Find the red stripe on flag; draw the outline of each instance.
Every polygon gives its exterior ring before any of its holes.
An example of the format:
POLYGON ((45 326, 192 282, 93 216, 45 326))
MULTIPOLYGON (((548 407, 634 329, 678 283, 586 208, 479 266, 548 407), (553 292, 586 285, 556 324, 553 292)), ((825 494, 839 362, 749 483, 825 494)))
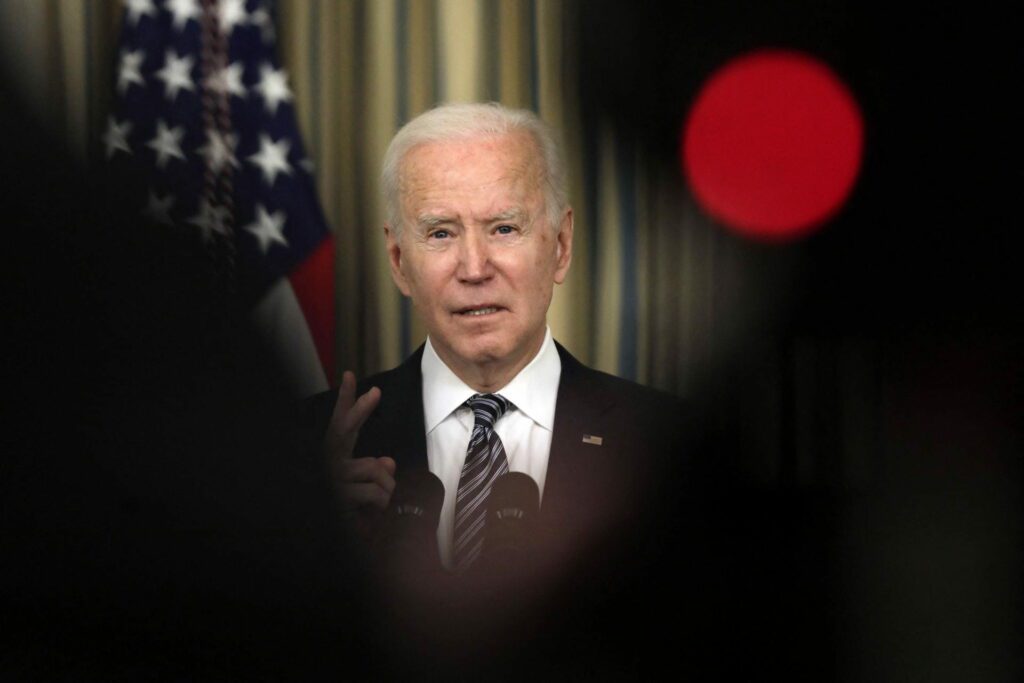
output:
POLYGON ((311 253, 309 257, 290 274, 289 279, 316 346, 319 358, 331 386, 335 385, 334 270, 334 252, 333 237, 328 237, 311 253))

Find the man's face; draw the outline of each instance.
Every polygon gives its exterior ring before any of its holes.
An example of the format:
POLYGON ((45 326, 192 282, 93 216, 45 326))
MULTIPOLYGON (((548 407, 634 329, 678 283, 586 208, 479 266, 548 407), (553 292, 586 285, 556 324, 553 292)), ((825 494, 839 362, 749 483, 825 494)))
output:
POLYGON ((400 197, 403 223, 400 239, 386 227, 387 246, 393 278, 403 294, 411 297, 441 358, 455 371, 511 366, 521 368, 539 349, 545 334, 546 316, 555 283, 563 282, 571 262, 572 210, 566 210, 558 226, 548 226, 542 167, 533 138, 523 132, 501 136, 486 136, 420 145, 406 154, 401 167, 400 197))

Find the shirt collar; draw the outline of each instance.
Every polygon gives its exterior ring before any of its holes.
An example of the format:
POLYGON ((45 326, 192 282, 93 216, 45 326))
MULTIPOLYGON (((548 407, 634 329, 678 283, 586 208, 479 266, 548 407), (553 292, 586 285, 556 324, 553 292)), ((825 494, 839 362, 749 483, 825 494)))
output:
MULTIPOLYGON (((513 403, 519 411, 547 430, 553 430, 557 393, 561 369, 561 362, 548 327, 543 343, 536 356, 505 387, 493 393, 499 393, 513 403)), ((426 433, 431 431, 476 392, 455 375, 436 353, 428 336, 421 362, 423 385, 423 401, 426 433)))

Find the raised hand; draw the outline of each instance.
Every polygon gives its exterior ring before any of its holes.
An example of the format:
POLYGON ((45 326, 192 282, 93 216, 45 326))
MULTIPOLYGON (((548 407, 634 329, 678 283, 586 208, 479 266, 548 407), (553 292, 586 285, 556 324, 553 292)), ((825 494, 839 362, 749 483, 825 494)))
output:
POLYGON ((395 486, 395 461, 389 457, 376 457, 354 458, 353 453, 360 429, 379 403, 382 392, 374 386, 356 400, 356 381, 353 373, 347 370, 343 376, 336 403, 324 440, 324 450, 329 474, 343 514, 347 517, 356 519, 361 531, 367 531, 366 517, 386 509, 395 486))

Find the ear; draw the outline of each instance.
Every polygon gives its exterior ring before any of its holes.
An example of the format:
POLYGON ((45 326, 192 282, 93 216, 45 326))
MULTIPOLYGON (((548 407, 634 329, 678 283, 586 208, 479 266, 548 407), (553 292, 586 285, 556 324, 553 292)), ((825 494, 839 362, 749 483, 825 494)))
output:
POLYGON ((394 232, 389 225, 384 225, 384 231, 390 271, 394 282, 403 295, 409 297, 411 291, 407 280, 402 270, 402 248, 400 243, 400 239, 395 236, 394 232))
POLYGON ((558 284, 562 284, 566 277, 572 260, 573 230, 574 225, 572 208, 568 207, 563 217, 556 238, 556 268, 553 281, 558 284))

